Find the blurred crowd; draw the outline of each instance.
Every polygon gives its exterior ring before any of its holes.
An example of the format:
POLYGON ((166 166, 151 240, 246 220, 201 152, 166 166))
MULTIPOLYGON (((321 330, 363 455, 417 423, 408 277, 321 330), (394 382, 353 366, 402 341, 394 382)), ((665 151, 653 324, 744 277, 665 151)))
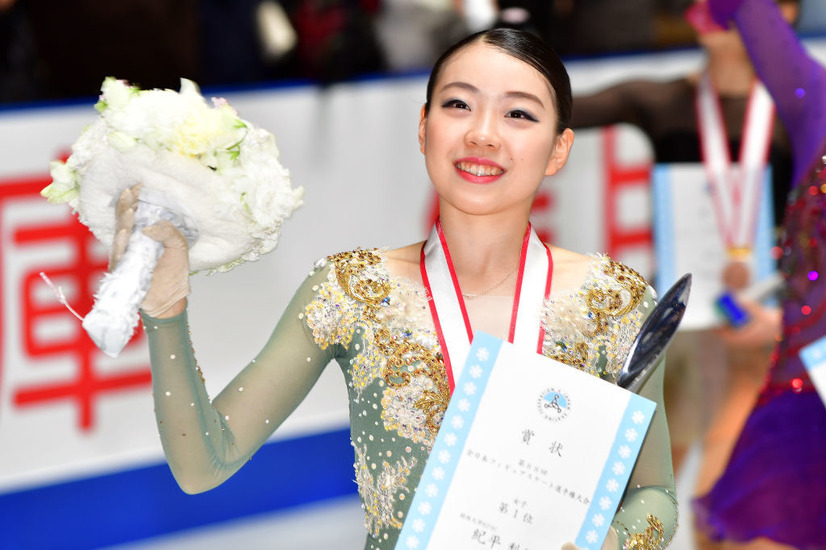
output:
MULTIPOLYGON (((325 84, 367 75, 428 70, 440 50, 465 34, 498 24, 531 29, 545 38, 564 58, 641 50, 652 50, 694 45, 694 35, 681 15, 693 0, 221 0, 72 0, 0 0, 0 103, 95 96, 104 77, 111 74, 144 87, 177 87, 182 76, 204 85, 233 86, 303 78, 325 84)), ((823 6, 811 9, 810 20, 826 28, 823 6)), ((822 0, 808 0, 813 6, 822 0)))

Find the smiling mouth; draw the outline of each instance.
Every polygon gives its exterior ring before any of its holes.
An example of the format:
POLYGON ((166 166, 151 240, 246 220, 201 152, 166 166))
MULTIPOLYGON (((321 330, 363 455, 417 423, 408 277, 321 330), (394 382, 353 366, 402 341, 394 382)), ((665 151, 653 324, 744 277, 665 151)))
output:
POLYGON ((471 174, 478 177, 487 176, 497 176, 505 172, 503 169, 494 165, 480 164, 460 161, 455 164, 456 168, 461 171, 471 174))

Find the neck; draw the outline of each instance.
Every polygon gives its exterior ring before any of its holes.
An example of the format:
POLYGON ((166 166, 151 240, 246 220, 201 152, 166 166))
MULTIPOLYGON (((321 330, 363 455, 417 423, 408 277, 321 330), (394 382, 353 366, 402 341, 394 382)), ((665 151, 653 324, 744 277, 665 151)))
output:
MULTIPOLYGON (((447 242, 456 273, 463 291, 469 293, 478 293, 512 273, 518 265, 525 233, 528 223, 527 217, 471 216, 450 213, 443 211, 440 218, 444 235, 447 242)), ((513 286, 509 283, 501 288, 513 286)))

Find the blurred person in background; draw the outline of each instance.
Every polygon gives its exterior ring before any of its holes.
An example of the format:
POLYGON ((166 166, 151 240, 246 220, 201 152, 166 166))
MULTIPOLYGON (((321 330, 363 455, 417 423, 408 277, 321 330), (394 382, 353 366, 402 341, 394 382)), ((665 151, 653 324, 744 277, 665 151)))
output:
POLYGON ((563 55, 590 55, 649 49, 673 45, 677 42, 690 43, 690 38, 684 34, 674 35, 679 28, 674 22, 693 0, 554 0, 550 2, 553 10, 551 34, 551 44, 563 55))
POLYGON ((144 87, 179 88, 181 77, 199 81, 199 43, 198 0, 120 0, 116 2, 101 2, 94 0, 82 0, 67 2, 60 0, 16 0, 30 28, 36 61, 35 72, 44 98, 67 98, 97 95, 102 81, 107 75, 125 79, 144 87))
POLYGON ((27 19, 15 0, 0 0, 0 102, 18 102, 26 100, 32 100, 40 98, 42 91, 37 79, 37 65, 35 56, 34 45, 27 19))
MULTIPOLYGON (((712 25, 705 0, 698 0, 686 13, 696 33, 696 40, 706 57, 701 71, 671 80, 629 80, 592 94, 574 97, 572 127, 579 128, 628 123, 640 128, 650 139, 656 163, 703 163, 703 157, 696 102, 701 85, 717 99, 728 141, 730 159, 738 159, 746 129, 748 106, 757 75, 737 31, 712 25)), ((702 443, 702 456, 694 493, 701 494, 711 486, 720 473, 765 377, 779 324, 779 313, 760 310, 760 318, 738 330, 751 337, 730 338, 716 329, 680 331, 668 354, 669 368, 666 374, 665 401, 670 429, 675 472, 679 472, 687 453, 698 440, 702 443)), ((775 117, 770 130, 767 161, 772 170, 774 214, 777 225, 782 221, 791 175, 791 145, 783 124, 775 117)), ((796 21, 799 7, 798 0, 779 0, 786 21, 796 21)), ((723 280, 732 291, 744 283, 723 280)))
POLYGON ((282 0, 282 4, 297 35, 293 63, 297 76, 314 80, 326 84, 372 73, 380 73, 386 71, 386 64, 376 31, 376 18, 381 6, 380 0, 282 0))
POLYGON ((469 33, 469 28, 463 17, 461 0, 383 0, 377 19, 377 31, 380 43, 390 70, 396 72, 423 70, 431 66, 443 50, 469 33))
MULTIPOLYGON (((826 80, 826 69, 805 50, 779 7, 770 0, 709 0, 713 17, 721 27, 731 25, 740 32, 758 74, 776 102, 778 112, 790 134, 794 160, 781 243, 783 254, 780 264, 785 284, 782 296, 782 337, 773 354, 771 369, 721 476, 708 493, 695 501, 695 512, 704 533, 725 548, 816 550, 826 548, 826 407, 802 361, 801 350, 812 343, 822 342, 826 331, 826 287, 823 276, 826 265, 826 80)), ((703 541, 703 547, 712 547, 711 541, 703 541)), ((763 308, 752 303, 755 312, 763 308)))

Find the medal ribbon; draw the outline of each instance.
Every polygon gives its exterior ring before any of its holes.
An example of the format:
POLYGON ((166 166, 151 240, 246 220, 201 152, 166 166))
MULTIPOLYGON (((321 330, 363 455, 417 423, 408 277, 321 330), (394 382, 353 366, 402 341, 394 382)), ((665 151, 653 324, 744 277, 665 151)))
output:
POLYGON ((717 95, 712 86, 710 75, 705 73, 698 84, 697 103, 698 123, 703 160, 712 189, 715 212, 725 245, 730 253, 740 250, 750 250, 752 246, 763 188, 765 170, 774 121, 774 105, 769 94, 761 83, 755 83, 751 91, 741 141, 738 165, 734 166, 730 157, 728 139, 717 95))
MULTIPOLYGON (((441 347, 451 392, 466 360, 473 337, 473 332, 459 283, 441 225, 438 219, 421 251, 420 267, 423 283, 429 293, 431 313, 441 347)), ((544 334, 540 320, 544 302, 550 293, 553 265, 550 249, 538 237, 529 223, 523 240, 517 276, 508 340, 516 345, 529 347, 541 353, 544 334)))

